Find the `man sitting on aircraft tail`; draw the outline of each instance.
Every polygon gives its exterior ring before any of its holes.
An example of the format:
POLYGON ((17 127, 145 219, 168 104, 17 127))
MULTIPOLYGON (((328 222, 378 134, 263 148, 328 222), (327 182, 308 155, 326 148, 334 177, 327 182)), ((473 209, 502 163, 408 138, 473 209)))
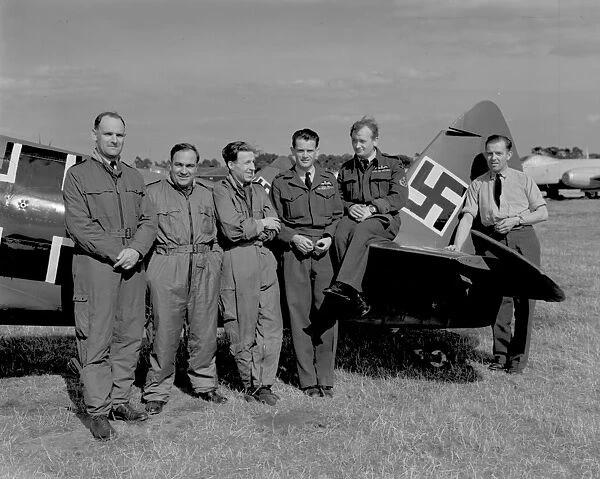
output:
POLYGON ((108 420, 141 421, 149 416, 144 412, 135 410, 129 403, 145 320, 145 298, 146 284, 143 258, 152 246, 157 230, 155 210, 147 195, 142 177, 135 169, 122 162, 120 158, 125 136, 125 124, 121 116, 114 112, 103 112, 94 121, 93 136, 96 146, 91 158, 70 168, 66 175, 63 192, 67 233, 74 243, 73 262, 74 311, 78 352, 82 368, 81 377, 87 413, 91 416, 90 428, 93 436, 100 440, 111 440, 116 434, 108 420))
MULTIPOLYGON (((474 219, 479 212, 484 231, 487 235, 516 251, 538 266, 540 265, 540 245, 532 225, 546 220, 548 216, 545 201, 533 180, 520 171, 508 167, 508 162, 512 155, 512 141, 505 136, 493 135, 486 140, 485 151, 489 171, 475 179, 468 188, 462 217, 459 224, 453 245, 447 247, 452 250, 461 250, 468 236, 474 219)), ((493 347, 494 361, 489 368, 493 370, 505 370, 509 373, 521 373, 527 364, 535 301, 527 298, 512 297, 503 297, 493 329, 493 347), (511 322, 514 308, 515 318, 514 335, 511 334, 511 322)))
POLYGON ((344 215, 338 224, 334 239, 336 257, 339 268, 336 281, 324 292, 354 304, 360 316, 365 316, 371 309, 364 297, 362 284, 367 265, 368 255, 368 245, 380 239, 393 239, 398 232, 400 225, 399 210, 407 203, 408 191, 405 175, 399 157, 383 154, 378 149, 378 126, 373 118, 364 117, 351 125, 350 134, 355 156, 343 164, 337 178, 338 188, 344 204, 344 215))

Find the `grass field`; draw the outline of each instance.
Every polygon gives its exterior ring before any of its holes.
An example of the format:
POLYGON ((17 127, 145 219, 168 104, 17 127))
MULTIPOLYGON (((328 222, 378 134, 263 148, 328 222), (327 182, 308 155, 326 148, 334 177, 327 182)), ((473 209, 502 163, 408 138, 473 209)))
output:
MULTIPOLYGON (((86 426, 88 420, 81 412, 81 392, 77 380, 67 371, 67 359, 75 355, 74 340, 70 328, 0 327, 0 478, 357 478, 510 478, 533 477, 545 478, 600 477, 600 247, 600 200, 570 200, 549 202, 550 220, 537 228, 543 246, 543 268, 564 288, 569 299, 562 303, 538 303, 529 367, 520 377, 489 371, 491 336, 489 329, 389 333, 379 330, 344 327, 341 333, 334 400, 310 399, 294 388, 292 349, 286 337, 276 392, 283 398, 277 408, 245 403, 238 392, 228 387, 232 362, 219 350, 224 393, 230 400, 225 406, 215 406, 196 400, 177 388, 163 413, 138 426, 114 423, 120 437, 104 444, 93 440, 86 426), (428 366, 410 351, 419 348, 452 351, 452 365, 438 369, 428 366)), ((138 388, 133 402, 140 401, 138 388)))

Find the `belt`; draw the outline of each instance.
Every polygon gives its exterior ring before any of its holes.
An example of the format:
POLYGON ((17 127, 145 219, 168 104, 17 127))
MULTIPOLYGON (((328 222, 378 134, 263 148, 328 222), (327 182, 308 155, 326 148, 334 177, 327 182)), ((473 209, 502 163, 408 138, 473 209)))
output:
POLYGON ((248 241, 233 243, 228 244, 224 246, 223 247, 224 250, 230 250, 238 247, 253 246, 262 247, 263 245, 263 241, 259 240, 255 240, 251 241, 248 241))
POLYGON ((205 243, 189 244, 170 247, 163 245, 157 245, 155 249, 156 253, 163 255, 184 254, 205 253, 211 250, 215 242, 211 242, 209 243, 205 243))
POLYGON ((131 239, 132 237, 132 229, 130 228, 124 228, 126 229, 107 230, 107 233, 120 238, 131 239))

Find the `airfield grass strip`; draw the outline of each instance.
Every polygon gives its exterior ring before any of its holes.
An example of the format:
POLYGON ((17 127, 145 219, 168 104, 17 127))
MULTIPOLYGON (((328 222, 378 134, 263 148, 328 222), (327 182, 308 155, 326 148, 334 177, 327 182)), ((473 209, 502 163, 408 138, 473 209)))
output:
MULTIPOLYGON (((491 357, 490 329, 426 331, 400 330, 394 334, 371 328, 341 327, 334 399, 310 399, 297 391, 291 342, 286 334, 276 391, 282 398, 277 408, 245 403, 236 388, 234 367, 224 342, 220 342, 218 357, 223 392, 231 399, 223 406, 210 405, 187 395, 181 379, 163 413, 138 426, 114 423, 120 437, 108 443, 96 443, 85 426, 80 385, 67 367, 68 359, 76 353, 72 328, 0 327, 0 478, 493 478, 600 478, 600 350, 598 343, 600 336, 600 248, 600 202, 596 200, 550 201, 550 220, 536 227, 542 244, 543 268, 564 288, 569 299, 562 303, 538 303, 532 341, 530 365, 523 375, 512 376, 486 369, 491 357), (432 368, 426 359, 412 352, 416 349, 443 351, 451 361, 440 368, 432 368)), ((137 385, 146 365, 140 361, 137 385)), ((139 404, 139 389, 135 389, 134 403, 139 404)))

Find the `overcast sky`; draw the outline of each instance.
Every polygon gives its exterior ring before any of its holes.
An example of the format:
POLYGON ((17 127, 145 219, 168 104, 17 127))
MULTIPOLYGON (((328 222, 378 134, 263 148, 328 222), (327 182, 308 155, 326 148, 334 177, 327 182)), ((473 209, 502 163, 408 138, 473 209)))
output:
POLYGON ((292 131, 308 126, 321 135, 321 153, 350 153, 349 125, 364 114, 374 115, 381 125, 380 146, 386 152, 411 154, 422 150, 437 132, 478 101, 489 98, 501 107, 522 155, 536 145, 577 146, 600 152, 600 4, 598 0, 225 0, 0 0, 0 133, 82 152, 89 152, 91 120, 99 111, 117 109, 128 121, 124 158, 149 157, 156 162, 166 158, 172 144, 182 141, 195 142, 204 158, 220 157, 220 150, 229 140, 246 139, 268 152, 287 154, 292 131))

